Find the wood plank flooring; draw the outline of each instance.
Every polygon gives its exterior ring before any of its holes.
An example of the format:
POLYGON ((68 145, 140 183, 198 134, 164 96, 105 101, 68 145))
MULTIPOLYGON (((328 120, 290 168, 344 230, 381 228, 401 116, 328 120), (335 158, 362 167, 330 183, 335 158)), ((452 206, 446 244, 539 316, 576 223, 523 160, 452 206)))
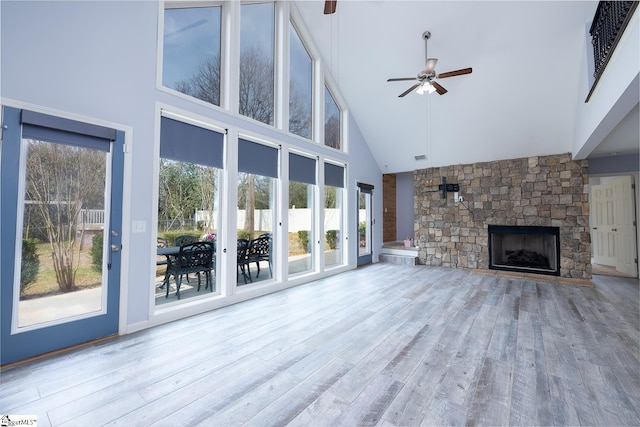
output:
POLYGON ((640 303, 638 279, 594 276, 595 287, 572 286, 474 273, 467 270, 386 264, 381 263, 144 331, 4 370, 0 373, 0 413, 38 415, 39 426, 183 426, 324 426, 508 425, 640 425, 640 303))

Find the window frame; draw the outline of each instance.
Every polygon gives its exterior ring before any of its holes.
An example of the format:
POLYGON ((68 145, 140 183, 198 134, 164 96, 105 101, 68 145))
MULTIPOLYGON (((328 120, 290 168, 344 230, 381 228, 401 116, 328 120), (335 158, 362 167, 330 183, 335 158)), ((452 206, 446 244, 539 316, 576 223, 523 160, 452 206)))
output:
POLYGON ((219 110, 228 111, 229 100, 228 67, 224 68, 230 61, 230 50, 228 46, 229 26, 227 17, 230 13, 229 8, 228 1, 217 0, 199 1, 196 0, 186 1, 171 0, 173 1, 158 1, 158 8, 157 61, 156 68, 156 88, 160 91, 165 92, 182 99, 205 107, 219 110), (164 75, 164 41, 165 13, 165 9, 206 8, 209 7, 221 7, 220 32, 220 90, 219 97, 220 105, 214 104, 184 93, 170 87, 164 85, 163 81, 164 75))
MULTIPOLYGON (((227 181, 226 176, 228 165, 228 129, 224 124, 203 116, 170 105, 157 103, 156 108, 156 134, 153 154, 154 158, 153 167, 152 214, 150 230, 153 236, 158 236, 158 222, 160 171, 161 122, 164 117, 187 124, 223 134, 223 165, 217 172, 218 187, 216 219, 217 223, 222 224, 226 207, 222 200, 227 200, 227 181)), ((189 311, 192 306, 201 304, 208 306, 214 301, 221 299, 228 298, 230 294, 224 283, 225 272, 221 269, 216 271, 214 281, 216 288, 214 292, 204 294, 193 298, 183 299, 160 305, 156 304, 155 292, 149 293, 149 311, 150 319, 160 318, 178 309, 184 308, 189 311)), ((229 233, 224 230, 217 232, 218 242, 224 242, 229 233)), ((151 255, 150 260, 151 271, 155 271, 156 265, 156 257, 151 255)), ((219 266, 223 265, 224 255, 217 253, 217 262, 219 266)), ((155 288, 155 276, 153 273, 150 278, 150 290, 155 288)), ((156 242, 154 238, 151 252, 156 253, 156 242)))

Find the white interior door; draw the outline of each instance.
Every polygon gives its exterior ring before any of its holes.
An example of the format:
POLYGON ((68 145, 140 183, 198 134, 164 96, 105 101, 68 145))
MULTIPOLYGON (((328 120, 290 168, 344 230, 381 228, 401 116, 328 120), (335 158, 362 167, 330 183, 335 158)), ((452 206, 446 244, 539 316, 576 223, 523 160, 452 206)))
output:
POLYGON ((636 251, 636 234, 635 225, 634 202, 632 182, 632 176, 625 176, 617 179, 612 183, 614 196, 614 224, 613 229, 615 237, 616 270, 625 274, 637 277, 636 251))
POLYGON ((615 242, 614 221, 614 193, 613 184, 591 185, 592 215, 592 238, 594 259, 594 263, 599 264, 612 266, 616 265, 616 256, 615 252, 616 248, 615 242))

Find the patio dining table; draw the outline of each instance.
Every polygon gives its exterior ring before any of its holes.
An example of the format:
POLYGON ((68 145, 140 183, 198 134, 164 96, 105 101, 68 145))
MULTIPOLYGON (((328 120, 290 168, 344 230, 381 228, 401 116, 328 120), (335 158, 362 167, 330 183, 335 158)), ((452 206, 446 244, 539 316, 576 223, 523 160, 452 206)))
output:
MULTIPOLYGON (((180 250, 180 246, 169 246, 165 247, 157 247, 157 256, 166 256, 166 261, 159 263, 157 261, 157 265, 168 265, 170 257, 175 257, 179 254, 180 250)), ((162 284, 157 289, 161 289, 168 285, 169 277, 168 270, 166 269, 162 284)))
POLYGON ((166 257, 174 256, 178 255, 180 250, 180 246, 170 246, 168 247, 163 247, 157 248, 157 255, 160 256, 168 256, 166 257))

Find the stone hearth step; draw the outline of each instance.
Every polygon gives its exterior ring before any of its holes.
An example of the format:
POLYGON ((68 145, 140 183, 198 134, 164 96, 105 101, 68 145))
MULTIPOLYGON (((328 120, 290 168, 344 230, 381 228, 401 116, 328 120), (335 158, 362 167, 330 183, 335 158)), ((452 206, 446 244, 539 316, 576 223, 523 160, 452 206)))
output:
POLYGON ((379 257, 380 262, 384 262, 396 264, 409 265, 417 265, 417 256, 396 255, 390 254, 381 253, 379 257))
POLYGON ((395 242, 384 242, 379 256, 380 262, 385 262, 397 264, 412 265, 418 265, 418 248, 414 247, 405 247, 403 241, 399 241, 395 242))

